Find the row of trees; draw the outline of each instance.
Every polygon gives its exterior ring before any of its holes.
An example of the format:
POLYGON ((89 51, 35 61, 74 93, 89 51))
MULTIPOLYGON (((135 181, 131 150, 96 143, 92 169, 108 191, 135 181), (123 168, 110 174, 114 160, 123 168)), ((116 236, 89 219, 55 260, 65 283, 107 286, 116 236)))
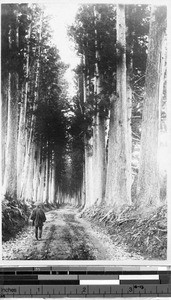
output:
POLYGON ((144 5, 97 5, 82 5, 77 13, 75 24, 69 28, 69 35, 75 42, 77 51, 81 58, 81 64, 76 71, 79 88, 78 96, 75 100, 77 108, 75 112, 75 127, 77 123, 77 141, 82 137, 84 165, 82 167, 83 174, 82 197, 84 207, 104 203, 108 206, 114 206, 119 209, 123 205, 132 203, 131 195, 132 173, 131 163, 133 140, 141 139, 140 159, 137 186, 136 200, 138 205, 148 206, 152 207, 160 203, 160 192, 158 162, 157 158, 159 143, 160 125, 163 112, 161 108, 165 94, 166 62, 166 7, 151 7, 144 5))
POLYGON ((57 49, 53 46, 48 19, 44 14, 43 8, 37 5, 19 4, 2 4, 2 37, 1 41, 2 45, 2 121, 1 126, 2 130, 2 180, 3 194, 8 200, 12 199, 50 202, 56 202, 56 197, 60 199, 62 191, 65 187, 65 181, 62 177, 65 170, 66 142, 66 130, 67 124, 65 114, 67 100, 66 89, 66 83, 63 78, 67 66, 62 63, 57 49))
POLYGON ((126 204, 131 204, 133 200, 139 205, 151 206, 160 204, 160 194, 159 173, 157 159, 160 129, 165 117, 164 105, 166 98, 166 7, 150 7, 146 5, 127 5, 95 4, 81 5, 78 11, 74 25, 69 28, 69 37, 74 40, 81 63, 77 67, 75 71, 78 90, 77 94, 72 100, 67 97, 67 85, 63 78, 64 73, 68 67, 61 61, 57 48, 53 45, 48 19, 44 14, 44 9, 37 5, 19 4, 2 4, 2 34, 2 120, 1 124, 2 138, 2 178, 3 194, 8 200, 12 199, 48 202, 52 203, 72 200, 74 204, 87 208, 95 203, 98 205, 102 203, 110 207, 120 208, 126 204), (133 169, 132 160, 132 152, 137 145, 140 152, 140 164, 133 169), (139 168, 135 199, 131 198, 131 188, 133 177, 139 168), (141 140, 141 150, 139 145, 141 140))

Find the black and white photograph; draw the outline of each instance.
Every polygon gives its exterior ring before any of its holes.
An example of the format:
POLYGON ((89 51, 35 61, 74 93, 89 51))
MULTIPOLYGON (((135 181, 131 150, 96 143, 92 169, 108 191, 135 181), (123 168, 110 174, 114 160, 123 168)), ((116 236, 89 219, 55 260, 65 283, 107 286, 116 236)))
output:
POLYGON ((2 182, 1 195, 2 261, 108 261, 115 262, 130 261, 167 261, 168 245, 168 192, 168 110, 167 106, 168 44, 167 34, 168 8, 166 4, 132 2, 126 3, 115 1, 103 2, 68 1, 26 2, 2 2, 1 7, 1 171, 2 182))

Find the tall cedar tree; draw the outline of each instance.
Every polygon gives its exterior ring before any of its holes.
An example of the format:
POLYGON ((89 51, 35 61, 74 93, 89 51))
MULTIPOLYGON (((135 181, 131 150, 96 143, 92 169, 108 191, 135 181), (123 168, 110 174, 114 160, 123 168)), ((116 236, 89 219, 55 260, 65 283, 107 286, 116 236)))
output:
POLYGON ((107 205, 114 205, 116 209, 123 205, 131 203, 131 184, 130 177, 131 175, 129 149, 130 145, 128 142, 128 124, 127 122, 128 116, 126 88, 126 40, 125 13, 125 9, 124 5, 117 5, 117 37, 118 51, 117 68, 116 97, 113 98, 113 101, 110 119, 109 143, 108 160, 107 174, 106 193, 105 198, 107 205))
POLYGON ((151 9, 150 28, 149 35, 148 54, 147 63, 145 87, 145 96, 143 108, 142 133, 141 134, 141 152, 140 165, 138 177, 137 196, 138 204, 144 207, 149 207, 153 208, 160 203, 159 175, 158 162, 159 131, 160 129, 159 127, 161 115, 160 114, 160 92, 162 64, 162 46, 164 39, 166 27, 166 7, 158 7, 152 6, 151 9))

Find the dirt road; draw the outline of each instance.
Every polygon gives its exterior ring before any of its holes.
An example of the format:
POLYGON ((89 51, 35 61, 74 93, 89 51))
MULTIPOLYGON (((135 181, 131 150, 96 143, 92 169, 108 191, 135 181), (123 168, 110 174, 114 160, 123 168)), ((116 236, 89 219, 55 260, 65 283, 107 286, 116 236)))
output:
POLYGON ((29 226, 14 238, 2 244, 2 259, 5 260, 122 260, 135 259, 140 260, 144 259, 140 255, 127 253, 126 246, 120 245, 114 245, 111 238, 104 229, 102 229, 79 217, 78 211, 71 207, 66 207, 59 209, 50 211, 46 213, 47 220, 44 226, 42 239, 38 241, 35 239, 34 232, 34 227, 29 226))

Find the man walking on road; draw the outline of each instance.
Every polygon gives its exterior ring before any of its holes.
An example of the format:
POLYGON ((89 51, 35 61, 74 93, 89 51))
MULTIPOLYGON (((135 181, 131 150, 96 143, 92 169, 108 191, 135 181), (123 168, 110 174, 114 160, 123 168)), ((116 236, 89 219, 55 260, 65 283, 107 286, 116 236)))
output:
POLYGON ((33 211, 31 215, 31 220, 33 220, 33 226, 35 226, 35 236, 38 241, 38 236, 40 240, 42 236, 42 232, 43 224, 46 220, 46 217, 44 212, 42 208, 42 204, 40 203, 38 203, 36 207, 33 211), (38 234, 39 232, 39 236, 38 234))

